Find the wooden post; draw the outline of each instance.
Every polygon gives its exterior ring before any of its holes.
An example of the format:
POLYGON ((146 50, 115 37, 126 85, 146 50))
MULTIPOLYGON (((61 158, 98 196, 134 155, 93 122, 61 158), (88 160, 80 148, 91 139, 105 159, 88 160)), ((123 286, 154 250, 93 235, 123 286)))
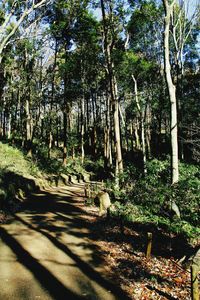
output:
POLYGON ((147 235, 147 245, 146 254, 146 258, 150 258, 151 254, 152 244, 152 233, 148 232, 147 235))
POLYGON ((91 192, 90 194, 90 184, 89 183, 85 185, 85 196, 86 198, 90 198, 91 194, 90 196, 91 192))
POLYGON ((87 197, 87 185, 85 185, 85 197, 87 197))
POLYGON ((198 283, 198 268, 197 266, 193 264, 191 267, 191 296, 192 300, 199 300, 199 296, 198 283))

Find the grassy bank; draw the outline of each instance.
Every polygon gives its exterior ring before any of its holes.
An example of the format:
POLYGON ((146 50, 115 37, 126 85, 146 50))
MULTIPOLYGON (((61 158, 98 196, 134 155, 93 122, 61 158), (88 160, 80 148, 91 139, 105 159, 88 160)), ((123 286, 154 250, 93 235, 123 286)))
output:
POLYGON ((7 144, 0 143, 0 209, 3 210, 9 209, 16 210, 20 203, 27 195, 33 191, 45 186, 47 183, 42 173, 37 166, 29 159, 19 150, 7 144))

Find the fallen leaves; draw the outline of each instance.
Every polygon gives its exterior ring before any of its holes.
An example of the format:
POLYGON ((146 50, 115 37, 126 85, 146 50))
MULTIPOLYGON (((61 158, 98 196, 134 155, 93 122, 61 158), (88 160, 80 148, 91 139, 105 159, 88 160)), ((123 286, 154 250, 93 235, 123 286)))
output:
MULTIPOLYGON (((177 299, 186 300, 190 299, 190 274, 185 270, 173 262, 173 257, 167 258, 156 256, 152 256, 151 259, 146 259, 144 251, 135 250, 131 242, 126 240, 126 235, 122 236, 118 226, 110 227, 108 226, 101 229, 97 223, 98 230, 103 230, 98 232, 99 239, 95 243, 102 252, 103 250, 103 257, 107 272, 112 274, 113 278, 130 297, 131 299, 138 300, 167 300, 173 300, 177 299)), ((130 232, 130 229, 125 231, 133 236, 138 236, 138 232, 130 232)))
POLYGON ((160 256, 158 254, 152 255, 150 259, 145 258, 146 236, 139 230, 124 226, 122 235, 122 228, 115 222, 107 222, 106 220, 98 218, 98 213, 95 208, 87 207, 85 210, 88 215, 87 217, 90 224, 90 229, 92 233, 90 238, 90 242, 96 245, 96 249, 98 249, 98 254, 101 258, 106 272, 106 276, 122 288, 131 299, 136 300, 190 300, 190 272, 181 268, 181 267, 176 261, 174 257, 168 257, 163 254, 163 247, 169 248, 169 245, 165 243, 169 237, 168 233, 162 232, 165 239, 159 241, 156 246, 153 239, 153 247, 157 246, 157 253, 162 253, 160 256))

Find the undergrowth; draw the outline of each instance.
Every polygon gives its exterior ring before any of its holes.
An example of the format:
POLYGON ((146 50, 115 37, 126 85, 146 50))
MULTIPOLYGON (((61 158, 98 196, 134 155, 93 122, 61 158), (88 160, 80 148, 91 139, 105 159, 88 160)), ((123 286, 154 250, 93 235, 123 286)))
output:
MULTIPOLYGON (((121 180, 121 189, 114 189, 115 193, 115 198, 120 198, 120 201, 115 202, 116 211, 113 213, 126 221, 146 223, 151 223, 164 228, 169 231, 178 234, 183 235, 190 239, 194 239, 200 237, 200 216, 199 212, 200 196, 200 169, 198 166, 180 163, 180 179, 178 183, 173 186, 170 185, 170 166, 168 160, 160 161, 156 159, 148 162, 147 165, 148 174, 144 177, 140 175, 139 170, 131 166, 126 169, 121 180), (172 203, 176 204, 180 212, 180 219, 171 208, 172 203)), ((114 188, 114 182, 108 182, 106 186, 114 188)))
POLYGON ((62 174, 70 175, 69 178, 73 177, 77 179, 85 178, 90 176, 83 167, 79 158, 68 158, 66 166, 63 166, 62 161, 62 151, 58 148, 53 148, 51 152, 51 158, 48 158, 48 148, 43 143, 39 143, 39 141, 35 141, 33 145, 32 158, 28 158, 25 151, 12 145, 0 142, 0 210, 12 207, 17 206, 17 199, 23 200, 28 194, 39 188, 43 188, 53 184, 58 184, 62 174))
MULTIPOLYGON (((119 178, 120 188, 116 188, 116 183, 113 179, 107 180, 106 186, 115 202, 115 209, 113 213, 119 218, 129 222, 147 223, 151 223, 159 227, 163 227, 170 232, 183 235, 189 238, 197 238, 200 234, 200 230, 199 226, 200 222, 199 206, 200 202, 200 167, 190 164, 180 163, 179 167, 180 173, 180 179, 178 183, 173 186, 170 185, 170 168, 169 159, 163 160, 153 159, 147 163, 147 175, 143 177, 140 169, 131 164, 127 165, 123 175, 119 178), (180 213, 180 218, 173 213, 171 206, 171 202, 175 202, 179 209, 180 213)), ((43 144, 36 141, 33 147, 33 159, 28 159, 24 153, 18 149, 9 145, 0 143, 0 210, 7 199, 12 199, 17 195, 22 199, 29 189, 31 190, 35 187, 27 178, 33 177, 40 178, 47 176, 58 176, 62 173, 72 176, 77 176, 77 174, 81 174, 97 176, 100 180, 105 178, 103 164, 103 160, 93 161, 87 158, 83 166, 79 158, 68 158, 66 166, 62 166, 62 152, 59 148, 52 149, 51 155, 51 159, 48 159, 48 148, 43 144)))

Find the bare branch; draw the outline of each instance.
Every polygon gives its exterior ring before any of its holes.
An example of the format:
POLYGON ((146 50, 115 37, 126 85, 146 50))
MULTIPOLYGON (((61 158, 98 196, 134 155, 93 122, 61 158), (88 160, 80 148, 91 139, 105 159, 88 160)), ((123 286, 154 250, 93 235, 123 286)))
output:
MULTIPOLYGON (((5 36, 1 38, 0 43, 0 61, 1 63, 3 49, 5 48, 11 38, 15 33, 21 24, 27 16, 31 14, 34 10, 45 5, 49 4, 51 0, 42 0, 36 4, 34 0, 32 0, 32 4, 30 8, 28 10, 27 6, 26 8, 21 16, 13 28, 10 33, 5 36)), ((3 29, 6 29, 7 24, 8 26, 9 21, 13 14, 12 14, 7 21, 7 23, 5 23, 5 28, 3 29)))
POLYGON ((4 30, 10 21, 10 20, 14 13, 15 9, 16 1, 15 1, 12 6, 10 13, 9 13, 4 21, 5 22, 1 25, 0 30, 0 34, 2 34, 4 30))

